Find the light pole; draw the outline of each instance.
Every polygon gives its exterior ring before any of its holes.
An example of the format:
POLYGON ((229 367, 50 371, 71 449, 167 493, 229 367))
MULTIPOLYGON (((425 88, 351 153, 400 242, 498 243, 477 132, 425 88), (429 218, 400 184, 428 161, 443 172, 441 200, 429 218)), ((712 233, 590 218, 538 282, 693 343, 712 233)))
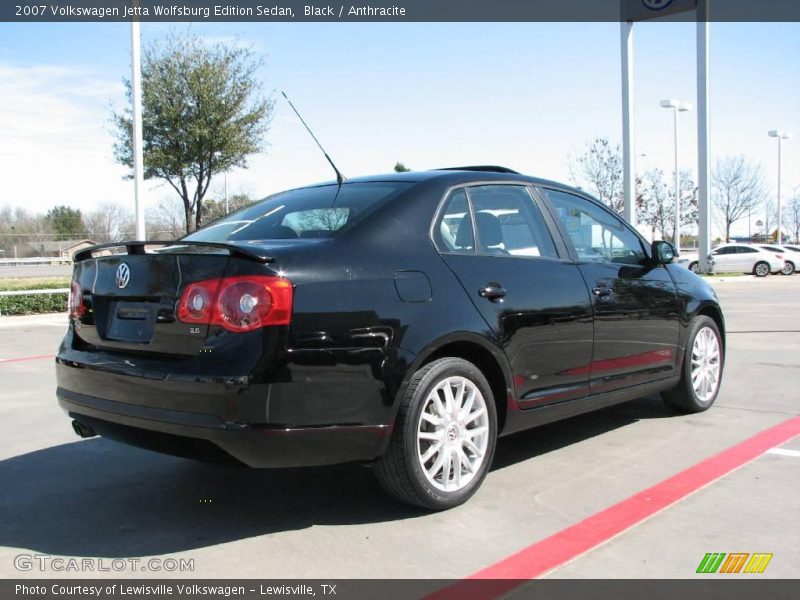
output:
MULTIPOLYGON (((225 215, 229 214, 229 206, 227 190, 227 170, 223 171, 224 181, 224 193, 225 211, 225 215)), ((212 154, 218 161, 222 155, 222 151, 216 151, 212 154)))
POLYGON ((669 108, 673 109, 674 119, 674 128, 675 178, 675 217, 674 236, 673 240, 678 253, 680 253, 680 221, 681 217, 680 196, 679 150, 679 121, 678 116, 679 112, 686 112, 692 109, 692 104, 674 99, 667 99, 660 102, 661 108, 669 108))
POLYGON ((782 157, 781 152, 782 140, 786 140, 790 139, 792 134, 783 130, 770 130, 767 135, 778 139, 778 174, 777 197, 777 231, 776 240, 778 244, 782 244, 781 225, 781 169, 782 157))

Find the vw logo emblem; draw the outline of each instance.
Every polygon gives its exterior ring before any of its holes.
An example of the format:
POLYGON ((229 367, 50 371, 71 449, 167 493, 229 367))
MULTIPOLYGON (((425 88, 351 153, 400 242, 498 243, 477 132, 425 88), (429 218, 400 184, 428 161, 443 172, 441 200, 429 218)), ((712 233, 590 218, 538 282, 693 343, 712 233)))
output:
POLYGON ((649 10, 658 11, 662 10, 666 8, 672 4, 674 0, 642 0, 643 5, 649 10))
POLYGON ((128 284, 130 279, 130 270, 129 266, 125 263, 121 263, 118 268, 116 272, 116 283, 117 287, 121 289, 125 288, 128 284))

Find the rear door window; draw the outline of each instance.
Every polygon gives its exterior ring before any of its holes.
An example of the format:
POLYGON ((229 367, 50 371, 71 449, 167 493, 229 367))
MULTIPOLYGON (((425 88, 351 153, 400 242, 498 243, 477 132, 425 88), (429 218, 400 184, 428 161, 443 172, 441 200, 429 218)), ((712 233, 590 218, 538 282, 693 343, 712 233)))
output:
POLYGON ((479 252, 485 254, 527 257, 542 257, 557 258, 558 254, 548 228, 539 210, 526 187, 511 185, 482 185, 468 188, 468 193, 473 206, 477 235, 477 247, 479 252))

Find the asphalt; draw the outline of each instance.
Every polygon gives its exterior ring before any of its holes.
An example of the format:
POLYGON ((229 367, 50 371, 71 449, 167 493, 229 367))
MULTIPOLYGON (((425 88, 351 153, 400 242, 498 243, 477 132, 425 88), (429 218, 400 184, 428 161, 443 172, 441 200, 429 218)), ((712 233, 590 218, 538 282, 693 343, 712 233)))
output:
MULTIPOLYGON (((800 321, 800 276, 715 282, 730 332, 724 381, 715 407, 699 415, 675 415, 653 396, 512 436, 499 442, 495 463, 481 489, 465 506, 433 515, 397 503, 383 495, 370 470, 360 466, 268 471, 207 465, 126 447, 98 438, 78 440, 54 399, 55 381, 52 358, 11 359, 53 354, 65 329, 65 316, 0 317, 0 418, 5 427, 0 442, 0 574, 4 577, 175 577, 175 572, 154 572, 131 568, 108 572, 18 571, 14 557, 30 554, 102 559, 154 557, 194 559, 194 570, 179 575, 204 578, 464 578, 800 413, 800 321)), ((800 538, 795 520, 800 512, 800 455, 767 453, 545 575, 554 578, 691 578, 706 552, 769 552, 775 555, 762 577, 800 577, 800 538)), ((800 437, 781 444, 783 449, 800 450, 800 437)))

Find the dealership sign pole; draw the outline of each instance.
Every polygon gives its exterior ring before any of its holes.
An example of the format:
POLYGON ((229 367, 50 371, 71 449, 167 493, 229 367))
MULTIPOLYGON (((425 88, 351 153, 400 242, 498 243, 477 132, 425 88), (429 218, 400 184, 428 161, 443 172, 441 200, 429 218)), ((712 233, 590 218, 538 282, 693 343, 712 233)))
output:
POLYGON ((633 22, 623 20, 620 24, 621 28, 621 51, 622 87, 622 116, 623 120, 622 133, 623 169, 624 217, 630 224, 636 227, 636 217, 635 204, 636 194, 634 156, 633 105, 633 80, 634 76, 633 53, 633 22))
MULTIPOLYGON (((143 155, 142 132, 142 101, 141 90, 140 23, 134 16, 131 22, 132 75, 131 86, 133 109, 133 121, 132 144, 134 175, 135 210, 136 240, 146 240, 143 202, 141 197, 143 189, 143 155)), ((134 6, 138 3, 134 2, 134 6)))
POLYGON ((633 24, 637 21, 647 20, 690 11, 696 11, 697 29, 697 54, 698 158, 699 259, 701 272, 709 272, 707 257, 710 251, 709 158, 709 129, 708 120, 709 102, 709 0, 621 0, 621 28, 623 151, 624 217, 635 226, 635 190, 633 118, 633 24))
POLYGON ((710 266, 707 259, 711 251, 710 224, 710 185, 709 112, 709 47, 710 41, 709 0, 699 0, 697 11, 697 125, 698 151, 698 248, 700 273, 710 273, 710 266))

